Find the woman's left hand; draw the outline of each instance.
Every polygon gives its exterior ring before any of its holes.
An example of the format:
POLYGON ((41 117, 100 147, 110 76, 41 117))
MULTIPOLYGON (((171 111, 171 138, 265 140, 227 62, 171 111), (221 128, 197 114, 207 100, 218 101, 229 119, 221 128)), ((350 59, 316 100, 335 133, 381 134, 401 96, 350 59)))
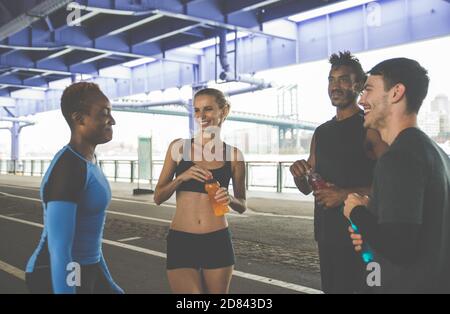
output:
POLYGON ((220 187, 217 191, 215 196, 215 200, 219 203, 229 205, 231 201, 231 198, 229 194, 227 189, 223 187, 220 187))

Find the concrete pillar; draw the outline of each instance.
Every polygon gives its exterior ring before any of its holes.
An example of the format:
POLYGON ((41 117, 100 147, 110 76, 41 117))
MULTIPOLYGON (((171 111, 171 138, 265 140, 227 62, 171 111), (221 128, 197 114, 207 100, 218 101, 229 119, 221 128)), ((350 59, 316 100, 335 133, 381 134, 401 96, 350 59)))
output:
POLYGON ((188 103, 189 121, 189 132, 190 138, 193 138, 195 130, 194 112, 193 101, 193 99, 190 99, 188 103))
POLYGON ((18 161, 19 159, 19 137, 21 128, 20 127, 19 122, 13 122, 13 124, 10 130, 11 132, 11 160, 15 160, 18 161))
POLYGON ((11 133, 11 153, 10 158, 11 160, 7 166, 7 169, 8 173, 14 173, 14 174, 20 169, 16 169, 18 168, 19 152, 19 136, 21 128, 18 122, 13 122, 12 127, 9 129, 11 133))

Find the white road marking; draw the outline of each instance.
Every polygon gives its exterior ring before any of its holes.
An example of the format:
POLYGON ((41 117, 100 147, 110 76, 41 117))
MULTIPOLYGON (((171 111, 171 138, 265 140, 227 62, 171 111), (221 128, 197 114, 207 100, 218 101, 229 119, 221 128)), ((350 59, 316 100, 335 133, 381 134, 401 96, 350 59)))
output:
POLYGON ((176 206, 174 205, 165 204, 157 205, 153 202, 149 201, 142 201, 132 200, 121 198, 114 198, 113 196, 112 200, 122 202, 140 204, 153 205, 162 207, 171 208, 176 208, 176 206))
POLYGON ((7 263, 0 260, 0 270, 1 270, 14 276, 24 281, 25 281, 25 272, 20 269, 13 266, 7 263))
POLYGON ((108 215, 109 214, 112 214, 124 216, 133 218, 137 218, 141 219, 154 221, 166 223, 171 223, 171 220, 169 220, 157 218, 143 216, 131 214, 119 212, 107 210, 108 215))
POLYGON ((104 239, 102 241, 103 243, 122 248, 137 252, 143 253, 145 254, 163 258, 165 259, 166 258, 166 254, 162 252, 152 250, 128 244, 118 242, 110 240, 104 239))
MULTIPOLYGON (((307 220, 314 220, 313 216, 286 215, 269 213, 259 212, 250 209, 247 211, 251 214, 249 215, 262 216, 278 218, 289 218, 307 220)), ((141 201, 131 200, 120 198, 112 198, 112 200, 122 202, 141 204, 146 204, 170 208, 176 208, 176 205, 169 205, 165 204, 161 205, 157 205, 153 202, 149 201, 141 201)), ((12 185, 4 184, 0 184, 0 186, 4 186, 9 187, 26 190, 32 190, 39 191, 39 189, 30 187, 24 187, 12 185)), ((248 215, 242 214, 229 213, 228 216, 233 216, 243 218, 249 217, 248 215)), ((0 192, 0 194, 7 194, 7 193, 0 192)))
POLYGON ((14 188, 26 190, 31 190, 38 191, 41 189, 37 188, 31 187, 20 186, 8 184, 0 184, 0 186, 2 186, 14 188))
POLYGON ((119 242, 127 242, 136 240, 141 239, 143 238, 141 237, 129 237, 131 238, 127 238, 116 240, 119 242))
POLYGON ((3 215, 0 215, 0 218, 11 221, 20 223, 37 227, 42 228, 45 226, 42 224, 33 222, 26 220, 16 218, 3 215))
POLYGON ((39 199, 27 197, 21 196, 16 195, 2 192, 0 192, 0 194, 5 196, 8 197, 23 199, 33 201, 41 202, 41 200, 39 199))
POLYGON ((320 290, 315 289, 295 284, 262 276, 243 272, 235 270, 234 270, 232 275, 237 276, 243 278, 260 282, 280 287, 287 289, 289 289, 303 293, 308 294, 322 294, 324 293, 320 290))
POLYGON ((12 217, 18 216, 22 216, 25 214, 21 213, 9 213, 11 214, 7 214, 7 216, 12 217))
MULTIPOLYGON (((119 215, 133 218, 137 218, 145 220, 158 221, 156 222, 170 223, 171 221, 169 220, 157 218, 149 217, 138 215, 131 214, 107 210, 107 214, 119 215)), ((23 199, 40 203, 42 201, 39 199, 33 198, 16 195, 11 194, 2 192, 0 192, 0 194, 5 196, 8 197, 14 198, 23 199)))
MULTIPOLYGON (((154 202, 148 201, 131 200, 122 198, 114 198, 113 196, 112 200, 117 201, 132 203, 141 204, 145 204, 156 205, 154 202)), ((0 186, 2 186, 14 188, 18 189, 27 190, 40 191, 40 188, 28 187, 19 186, 7 184, 0 184, 0 186)), ((176 208, 176 206, 174 205, 167 204, 163 204, 161 205, 157 205, 163 207, 176 208)))
POLYGON ((307 220, 314 220, 314 217, 310 216, 306 216, 290 215, 277 214, 260 212, 255 212, 255 211, 250 209, 249 212, 252 214, 262 216, 278 218, 291 218, 307 220))
MULTIPOLYGON (((130 203, 148 205, 153 205, 161 207, 172 208, 176 208, 176 206, 167 204, 163 205, 156 205, 156 203, 149 201, 139 201, 131 200, 124 198, 120 198, 114 197, 110 199, 117 202, 119 202, 130 203)), ((26 190, 39 191, 39 189, 19 186, 7 184, 1 184, 0 186, 4 186, 18 189, 22 190, 26 190)), ((233 216, 243 218, 249 217, 246 215, 231 213, 230 213, 226 215, 229 216, 233 216)), ((16 194, 11 194, 0 192, 0 194, 9 195, 14 195, 16 194)))
MULTIPOLYGON (((234 270, 232 275, 239 277, 247 279, 270 285, 276 286, 295 291, 303 293, 312 294, 321 294, 322 291, 292 283, 287 282, 257 275, 234 270)), ((111 240, 103 239, 102 242, 109 245, 118 247, 145 254, 159 257, 166 258, 166 254, 164 253, 148 249, 111 240)), ((0 215, 0 218, 20 223, 38 227, 42 228, 44 225, 16 218, 0 215)))

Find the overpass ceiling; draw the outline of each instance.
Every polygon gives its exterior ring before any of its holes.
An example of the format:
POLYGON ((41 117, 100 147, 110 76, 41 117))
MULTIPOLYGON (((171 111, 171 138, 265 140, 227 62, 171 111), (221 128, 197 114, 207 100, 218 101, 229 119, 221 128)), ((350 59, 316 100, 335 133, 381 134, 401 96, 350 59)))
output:
POLYGON ((167 51, 197 43, 217 36, 221 28, 231 31, 244 31, 260 36, 271 36, 264 33, 263 28, 264 23, 339 1, 329 0, 203 0, 79 0, 74 2, 63 0, 0 0, 0 88, 3 94, 22 88, 46 86, 50 82, 80 74, 98 74, 100 69, 147 57, 164 58, 167 51), (70 20, 80 17, 80 26, 69 26, 67 22, 68 15, 74 12, 74 3, 79 5, 80 16, 72 15, 70 20), (72 10, 68 10, 67 5, 71 2, 72 10))

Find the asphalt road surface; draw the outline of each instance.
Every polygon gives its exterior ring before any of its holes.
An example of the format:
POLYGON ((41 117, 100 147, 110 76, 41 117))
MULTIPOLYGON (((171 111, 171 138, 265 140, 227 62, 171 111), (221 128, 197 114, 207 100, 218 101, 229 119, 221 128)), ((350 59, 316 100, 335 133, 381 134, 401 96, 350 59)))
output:
MULTIPOLYGON (((232 214, 227 216, 229 223, 236 255, 236 264, 230 290, 232 294, 249 293, 253 294, 280 293, 320 293, 320 279, 316 244, 313 238, 313 224, 312 217, 298 217, 252 213, 245 213, 244 215, 232 214)), ((128 293, 170 293, 165 271, 166 236, 175 208, 171 206, 157 206, 149 201, 139 201, 114 197, 108 212, 104 235, 103 251, 113 277, 118 284, 128 293)), ((38 243, 42 229, 42 209, 37 188, 0 184, 0 293, 27 293, 23 272, 27 261, 38 243)))

